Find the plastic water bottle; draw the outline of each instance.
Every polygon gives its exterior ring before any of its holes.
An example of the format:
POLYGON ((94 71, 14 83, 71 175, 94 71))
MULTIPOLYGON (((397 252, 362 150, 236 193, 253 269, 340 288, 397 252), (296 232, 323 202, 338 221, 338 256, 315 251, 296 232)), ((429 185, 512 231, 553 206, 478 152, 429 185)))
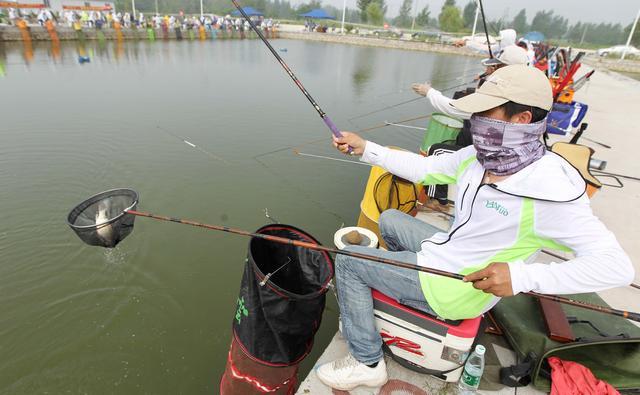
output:
POLYGON ((477 345, 474 351, 465 364, 458 386, 459 390, 459 394, 474 394, 478 388, 484 368, 485 360, 484 362, 485 347, 481 345, 477 345))

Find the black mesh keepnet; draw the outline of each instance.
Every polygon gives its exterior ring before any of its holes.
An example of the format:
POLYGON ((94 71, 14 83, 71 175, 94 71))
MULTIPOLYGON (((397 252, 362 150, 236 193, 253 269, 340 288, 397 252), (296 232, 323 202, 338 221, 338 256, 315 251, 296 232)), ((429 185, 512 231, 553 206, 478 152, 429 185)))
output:
POLYGON ((95 195, 76 206, 68 215, 68 224, 83 241, 90 245, 112 248, 132 232, 135 219, 134 215, 125 213, 125 210, 135 210, 138 202, 138 195, 135 191, 128 189, 113 189, 95 195))
MULTIPOLYGON (((329 282, 333 276, 333 262, 329 254, 290 245, 271 242, 253 237, 249 244, 249 250, 242 281, 233 324, 234 335, 248 356, 266 365, 286 366, 298 363, 308 354, 313 343, 313 338, 320 324, 325 304, 325 296, 329 282), (262 286, 261 284, 269 273, 275 273, 262 286)), ((266 234, 317 243, 315 239, 305 232, 289 225, 274 224, 262 227, 256 233, 266 234)))

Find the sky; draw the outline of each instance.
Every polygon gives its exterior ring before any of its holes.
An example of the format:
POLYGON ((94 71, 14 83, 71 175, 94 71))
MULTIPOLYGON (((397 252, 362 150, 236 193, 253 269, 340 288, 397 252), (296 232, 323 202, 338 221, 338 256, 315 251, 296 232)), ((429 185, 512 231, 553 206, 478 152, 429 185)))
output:
MULTIPOLYGON (((610 0, 606 1, 598 0, 483 0, 484 9, 488 19, 498 19, 506 14, 508 19, 512 19, 522 8, 526 9, 529 23, 537 11, 548 9, 553 10, 555 14, 567 17, 571 23, 576 22, 606 22, 621 23, 625 25, 632 23, 640 8, 640 0, 610 0)), ((415 0, 418 4, 417 9, 421 10, 425 5, 429 6, 433 16, 437 17, 445 0, 415 0)), ((388 7, 387 16, 396 16, 403 0, 386 0, 388 7)), ((332 5, 341 9, 344 0, 322 0, 323 4, 332 5)), ((356 9, 356 0, 346 0, 347 7, 356 9)), ((456 0, 456 4, 461 8, 470 0, 456 0)), ((292 5, 308 2, 305 0, 291 0, 292 5)))

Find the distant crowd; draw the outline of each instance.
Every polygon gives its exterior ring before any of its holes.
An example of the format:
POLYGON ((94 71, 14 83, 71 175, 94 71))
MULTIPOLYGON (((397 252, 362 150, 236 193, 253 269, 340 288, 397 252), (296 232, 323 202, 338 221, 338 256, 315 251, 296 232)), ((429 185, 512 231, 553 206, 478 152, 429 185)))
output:
MULTIPOLYGON (((104 27, 114 27, 118 24, 126 28, 137 27, 160 29, 173 29, 177 28, 188 29, 198 28, 202 26, 209 30, 234 30, 245 31, 250 29, 250 23, 242 18, 234 18, 229 15, 223 16, 207 14, 201 16, 171 15, 163 15, 157 14, 148 16, 141 12, 136 13, 135 16, 128 12, 94 11, 80 11, 70 10, 59 12, 54 12, 49 9, 41 9, 36 12, 32 10, 25 12, 19 9, 10 8, 4 17, 5 22, 14 25, 20 20, 25 20, 29 23, 44 26, 49 20, 55 25, 62 25, 78 29, 83 27, 100 29, 104 27)), ((257 26, 269 31, 279 24, 271 19, 260 16, 251 18, 257 26)))

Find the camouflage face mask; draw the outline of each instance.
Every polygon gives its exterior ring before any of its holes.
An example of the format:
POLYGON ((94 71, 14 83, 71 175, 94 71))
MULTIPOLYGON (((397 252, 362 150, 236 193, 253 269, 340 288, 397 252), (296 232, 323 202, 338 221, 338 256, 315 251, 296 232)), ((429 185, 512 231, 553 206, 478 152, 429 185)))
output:
POLYGON ((535 123, 525 124, 512 123, 473 115, 470 120, 473 144, 477 152, 477 159, 487 171, 500 176, 513 174, 539 159, 545 154, 545 145, 539 140, 546 128, 546 119, 535 123))

